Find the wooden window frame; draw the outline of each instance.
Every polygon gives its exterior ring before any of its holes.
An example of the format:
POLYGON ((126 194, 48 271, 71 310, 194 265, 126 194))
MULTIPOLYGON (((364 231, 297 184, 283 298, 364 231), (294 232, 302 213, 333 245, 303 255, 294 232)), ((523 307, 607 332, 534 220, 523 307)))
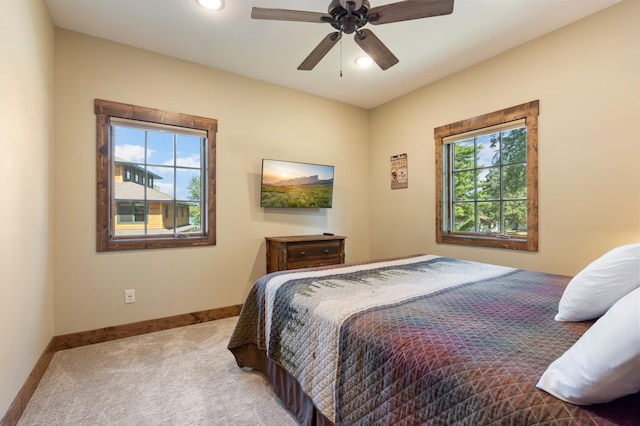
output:
POLYGON ((185 114, 169 112, 145 107, 97 99, 94 103, 94 111, 96 115, 97 163, 96 175, 97 179, 97 221, 96 244, 97 252, 129 250, 156 249, 216 245, 216 146, 217 120, 185 114), (113 161, 110 126, 111 117, 138 121, 151 124, 168 125, 198 130, 206 132, 207 146, 207 212, 201 216, 207 219, 207 230, 201 235, 192 236, 154 235, 127 237, 114 237, 110 231, 110 221, 113 220, 111 204, 113 185, 110 185, 113 161))
MULTIPOLYGON (((434 129, 435 147, 436 221, 436 242, 495 248, 530 251, 538 251, 538 127, 539 101, 535 100, 527 103, 438 127, 434 129), (445 138, 449 138, 466 133, 480 130, 524 119, 527 130, 527 234, 526 238, 519 238, 511 236, 496 236, 480 234, 452 232, 449 219, 445 216, 450 208, 450 198, 446 196, 444 183, 450 181, 451 172, 447 170, 443 157, 445 138), (448 203, 447 208, 442 204, 448 203)), ((450 183, 446 187, 450 189, 450 183)))

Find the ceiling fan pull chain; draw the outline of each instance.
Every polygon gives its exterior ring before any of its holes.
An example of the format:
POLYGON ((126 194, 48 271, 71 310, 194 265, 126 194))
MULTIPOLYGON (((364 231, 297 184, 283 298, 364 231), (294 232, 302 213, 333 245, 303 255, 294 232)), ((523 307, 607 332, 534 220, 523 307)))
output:
POLYGON ((343 51, 342 46, 343 48, 342 39, 340 39, 340 77, 344 76, 343 75, 342 70, 342 63, 343 51))

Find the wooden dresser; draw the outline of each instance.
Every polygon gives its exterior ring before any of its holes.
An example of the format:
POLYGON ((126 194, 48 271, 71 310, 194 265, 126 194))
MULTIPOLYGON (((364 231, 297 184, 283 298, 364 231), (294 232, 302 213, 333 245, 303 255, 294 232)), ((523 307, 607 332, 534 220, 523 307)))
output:
POLYGON ((267 273, 284 270, 340 264, 345 262, 345 236, 307 235, 305 236, 297 236, 265 237, 266 243, 266 255, 267 273))

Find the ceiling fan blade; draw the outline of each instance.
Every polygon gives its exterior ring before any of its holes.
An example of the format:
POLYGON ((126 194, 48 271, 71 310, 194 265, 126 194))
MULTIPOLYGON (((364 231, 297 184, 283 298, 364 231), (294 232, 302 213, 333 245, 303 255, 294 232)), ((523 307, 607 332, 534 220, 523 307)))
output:
POLYGON ((399 62, 398 58, 382 43, 382 41, 369 30, 363 29, 356 32, 354 39, 359 46, 365 51, 382 70, 386 70, 399 62))
POLYGON ((251 11, 251 18, 256 19, 275 20, 290 21, 305 22, 320 23, 327 22, 322 19, 331 19, 331 16, 325 13, 280 9, 274 9, 253 7, 251 11))
POLYGON ((430 17, 450 14, 453 12, 454 0, 406 0, 400 2, 388 4, 371 8, 368 13, 369 23, 374 25, 390 23, 430 17))
POLYGON ((317 64, 331 49, 341 38, 342 34, 339 32, 334 32, 327 35, 316 47, 298 67, 297 70, 312 70, 317 64))

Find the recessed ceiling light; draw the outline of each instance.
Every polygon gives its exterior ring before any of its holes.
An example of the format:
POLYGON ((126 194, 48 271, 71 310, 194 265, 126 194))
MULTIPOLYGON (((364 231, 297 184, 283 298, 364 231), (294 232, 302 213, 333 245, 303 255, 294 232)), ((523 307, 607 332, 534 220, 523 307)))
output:
POLYGON ((196 0, 198 4, 205 8, 213 10, 218 10, 223 8, 224 4, 223 0, 196 0))
POLYGON ((355 59, 355 62, 357 66, 362 67, 367 67, 373 63, 373 62, 372 58, 366 55, 362 56, 360 56, 355 59))

